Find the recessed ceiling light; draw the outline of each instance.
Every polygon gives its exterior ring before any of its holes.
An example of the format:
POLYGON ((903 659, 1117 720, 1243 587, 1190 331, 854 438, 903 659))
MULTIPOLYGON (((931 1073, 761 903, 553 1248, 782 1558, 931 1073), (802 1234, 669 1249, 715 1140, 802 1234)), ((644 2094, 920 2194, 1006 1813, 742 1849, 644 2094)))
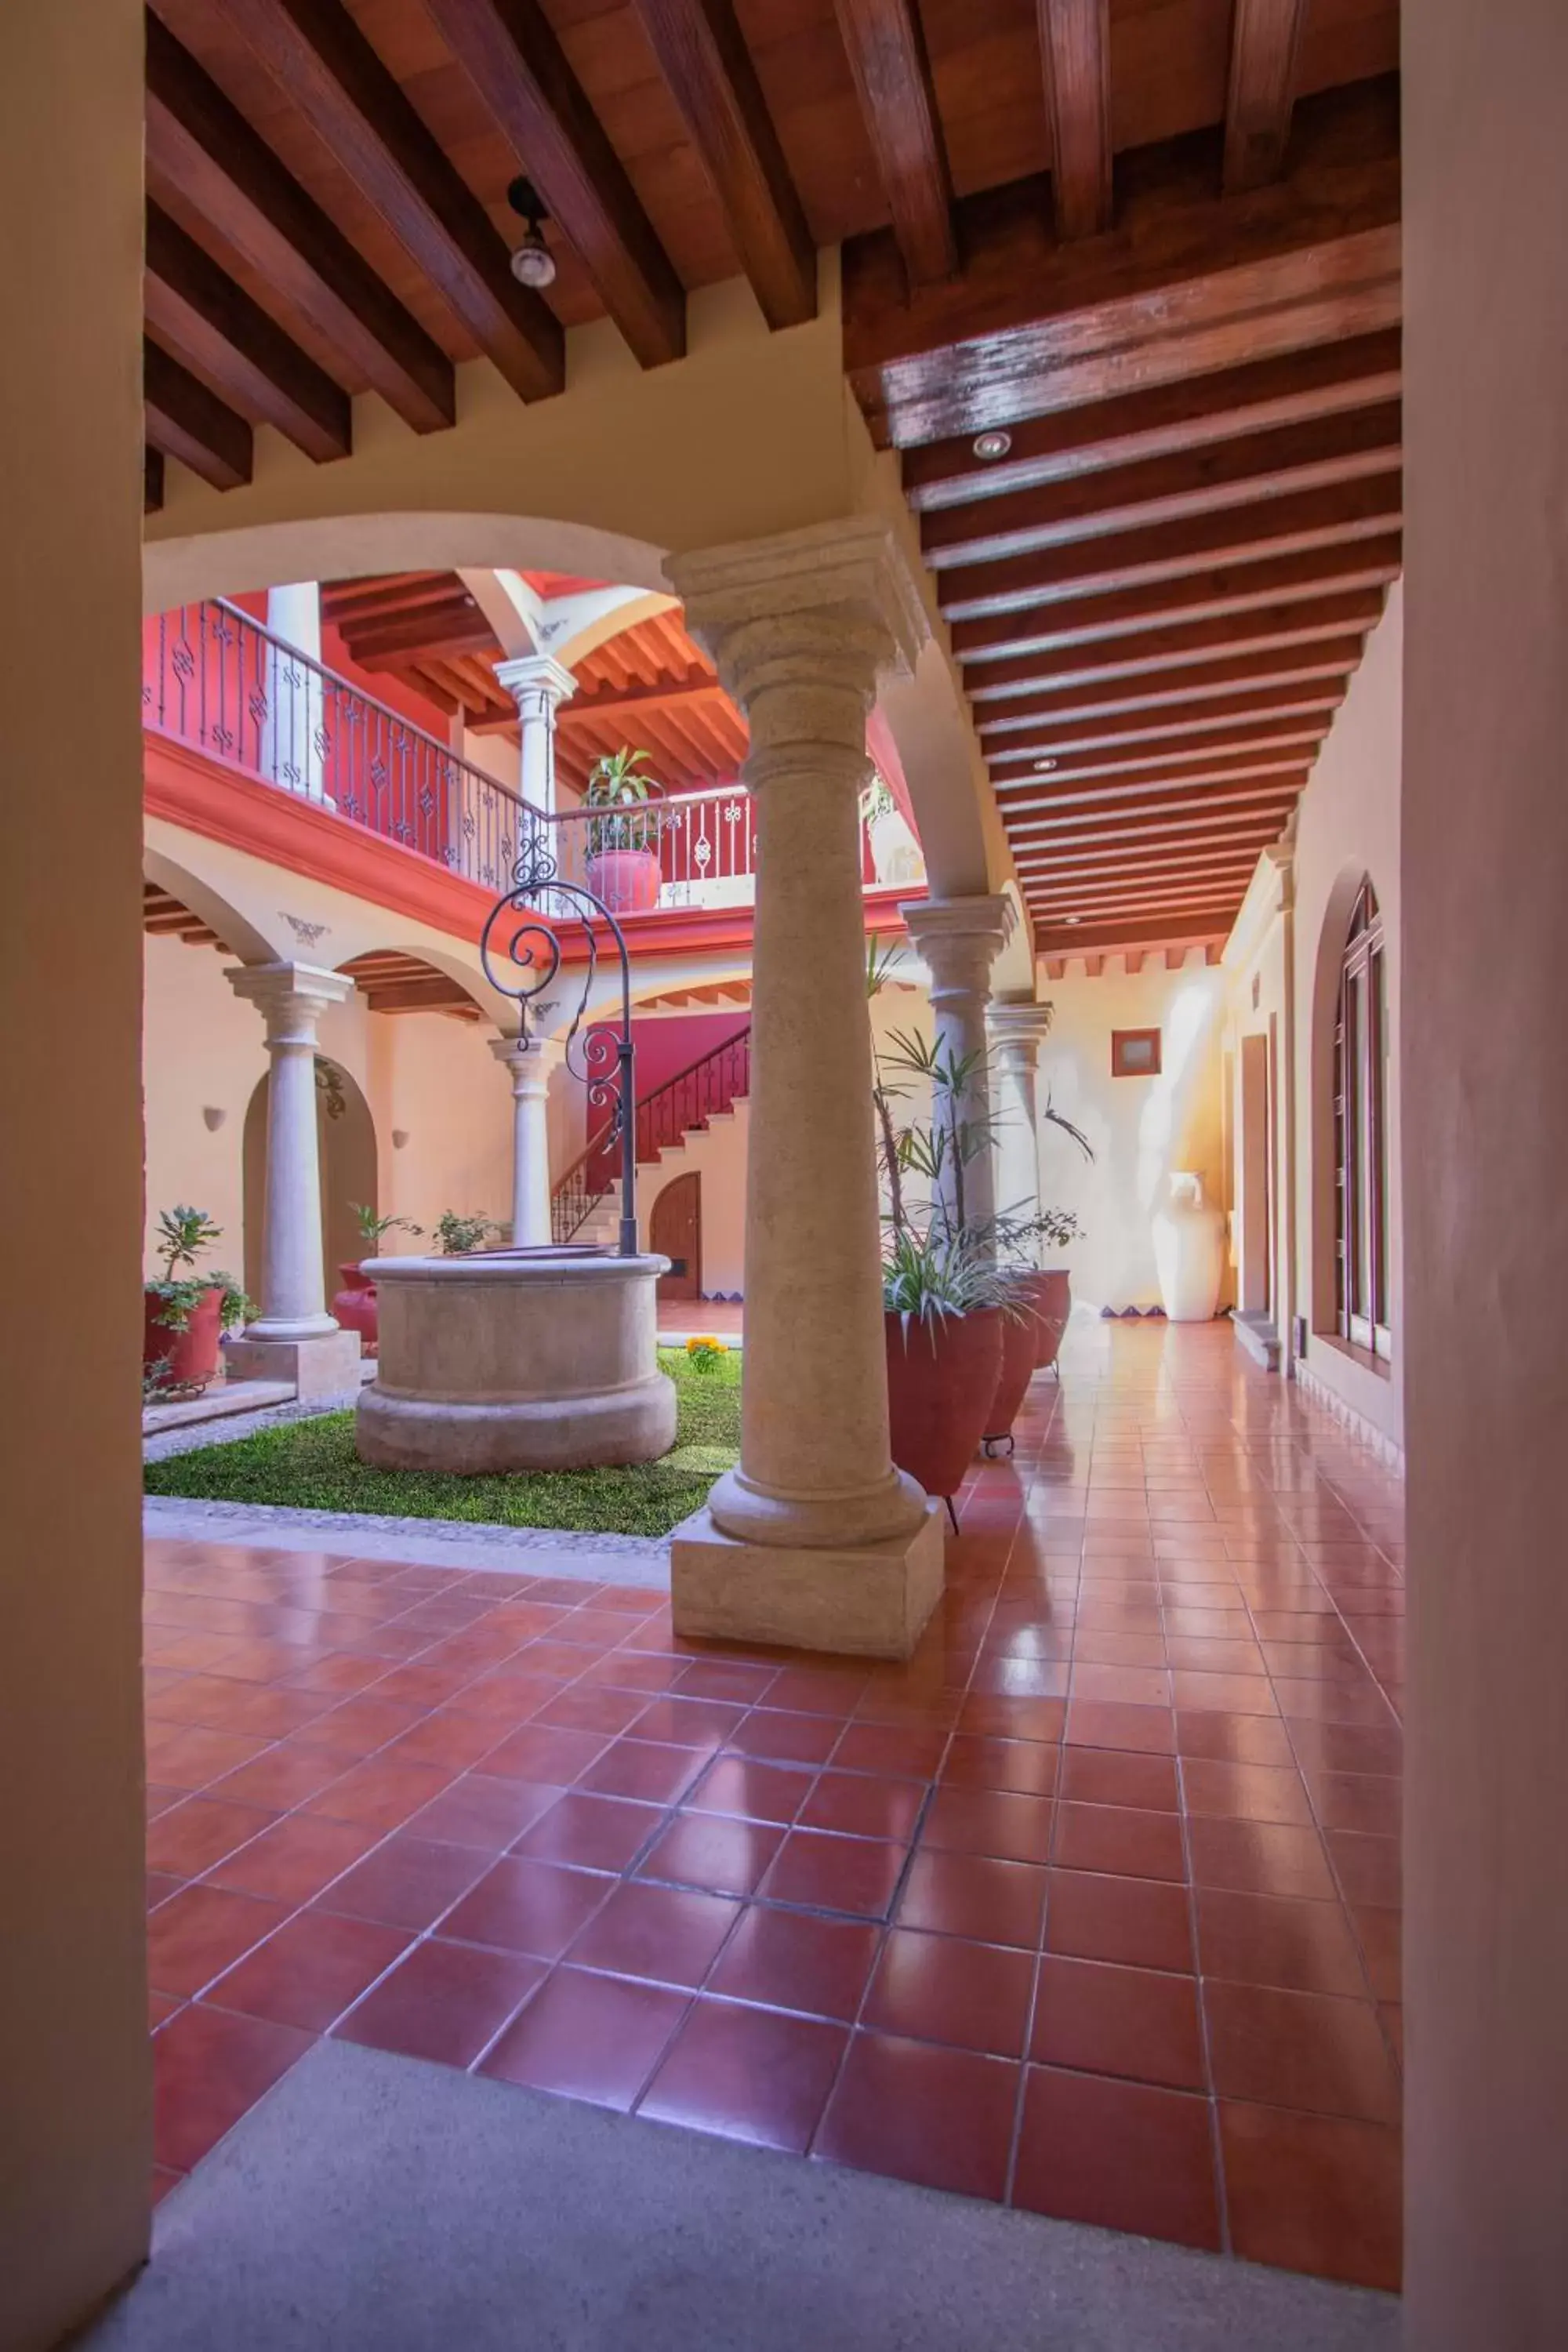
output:
POLYGON ((1042 757, 1035 760, 1032 764, 1035 772, 1047 772, 1057 768, 1058 762, 1054 757, 1042 757))
POLYGON ((981 460, 990 462, 1001 459, 1008 454, 1012 446, 1011 436, 1005 430, 995 429, 984 432, 976 436, 973 444, 973 455, 981 460))
POLYGON ((1081 918, 1076 914, 1068 914, 1064 919, 1066 924, 1069 927, 1076 927, 1081 922, 1081 918))

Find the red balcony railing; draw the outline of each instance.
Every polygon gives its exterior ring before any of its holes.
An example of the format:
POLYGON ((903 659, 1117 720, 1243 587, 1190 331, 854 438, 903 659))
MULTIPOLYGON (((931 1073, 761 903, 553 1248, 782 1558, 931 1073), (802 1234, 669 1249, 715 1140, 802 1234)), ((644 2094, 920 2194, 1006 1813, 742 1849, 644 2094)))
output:
POLYGON ((256 780, 434 860, 467 879, 496 891, 504 887, 523 833, 542 821, 516 795, 387 706, 273 635, 232 604, 213 599, 163 613, 143 625, 142 724, 256 780))

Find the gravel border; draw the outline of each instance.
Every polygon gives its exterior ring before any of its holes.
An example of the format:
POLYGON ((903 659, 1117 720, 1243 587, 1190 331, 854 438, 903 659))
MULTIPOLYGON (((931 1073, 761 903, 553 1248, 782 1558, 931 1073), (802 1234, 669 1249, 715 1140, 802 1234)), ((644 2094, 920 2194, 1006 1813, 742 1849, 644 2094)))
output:
POLYGON ((155 1463, 217 1444, 233 1443, 275 1427, 351 1409, 356 1402, 354 1394, 333 1400, 282 1403, 251 1412, 188 1423, 144 1436, 142 1445, 143 1463, 155 1463))
POLYGON ((584 1531, 504 1527, 487 1523, 326 1511, 146 1495, 143 1499, 143 1533, 168 1540, 213 1540, 285 1548, 326 1548, 348 1556, 416 1561, 421 1553, 429 1554, 429 1563, 516 1573, 521 1556, 553 1555, 560 1562, 560 1574, 647 1585, 653 1591, 668 1589, 670 1540, 584 1531))

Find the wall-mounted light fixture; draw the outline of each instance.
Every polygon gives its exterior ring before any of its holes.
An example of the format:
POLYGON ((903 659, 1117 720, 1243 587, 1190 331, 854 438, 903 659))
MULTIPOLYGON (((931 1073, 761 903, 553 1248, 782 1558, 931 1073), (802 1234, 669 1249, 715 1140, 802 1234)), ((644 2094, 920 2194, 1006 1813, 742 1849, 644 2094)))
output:
POLYGON ((204 1106, 202 1112, 204 1122, 209 1132, 217 1132, 226 1121, 227 1112, 225 1108, 211 1106, 204 1106))

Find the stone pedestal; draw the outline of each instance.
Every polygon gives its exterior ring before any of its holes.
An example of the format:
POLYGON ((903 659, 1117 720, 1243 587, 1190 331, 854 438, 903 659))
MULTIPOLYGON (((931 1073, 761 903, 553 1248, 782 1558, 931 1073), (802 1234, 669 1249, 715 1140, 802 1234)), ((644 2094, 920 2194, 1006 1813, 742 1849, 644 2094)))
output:
POLYGON ((376 1466, 477 1474, 633 1464, 657 1459, 675 1443, 676 1401, 673 1384, 657 1367, 656 1285, 670 1263, 661 1256, 613 1257, 588 1252, 524 1250, 456 1257, 402 1257, 368 1261, 379 1295, 379 1354, 376 1378, 360 1396, 356 1443, 362 1458, 376 1466))
POLYGON ((335 1326, 328 1335, 297 1340, 273 1340, 244 1335, 226 1341, 224 1354, 228 1378, 235 1380, 293 1382, 298 1402, 324 1402, 331 1399, 347 1403, 357 1398, 361 1384, 362 1341, 359 1334, 335 1326))
POLYGON ((925 630, 925 614, 888 527, 858 520, 682 559, 670 568, 689 631, 710 653, 751 734, 743 776, 757 803, 757 866, 746 1229, 746 1304, 742 1464, 716 1483, 706 1510, 679 1532, 671 1551, 674 1619, 680 1633, 905 1655, 942 1590, 941 1538, 919 1486, 893 1467, 889 1454, 858 802, 869 771, 864 729, 879 671, 911 665, 925 630))

